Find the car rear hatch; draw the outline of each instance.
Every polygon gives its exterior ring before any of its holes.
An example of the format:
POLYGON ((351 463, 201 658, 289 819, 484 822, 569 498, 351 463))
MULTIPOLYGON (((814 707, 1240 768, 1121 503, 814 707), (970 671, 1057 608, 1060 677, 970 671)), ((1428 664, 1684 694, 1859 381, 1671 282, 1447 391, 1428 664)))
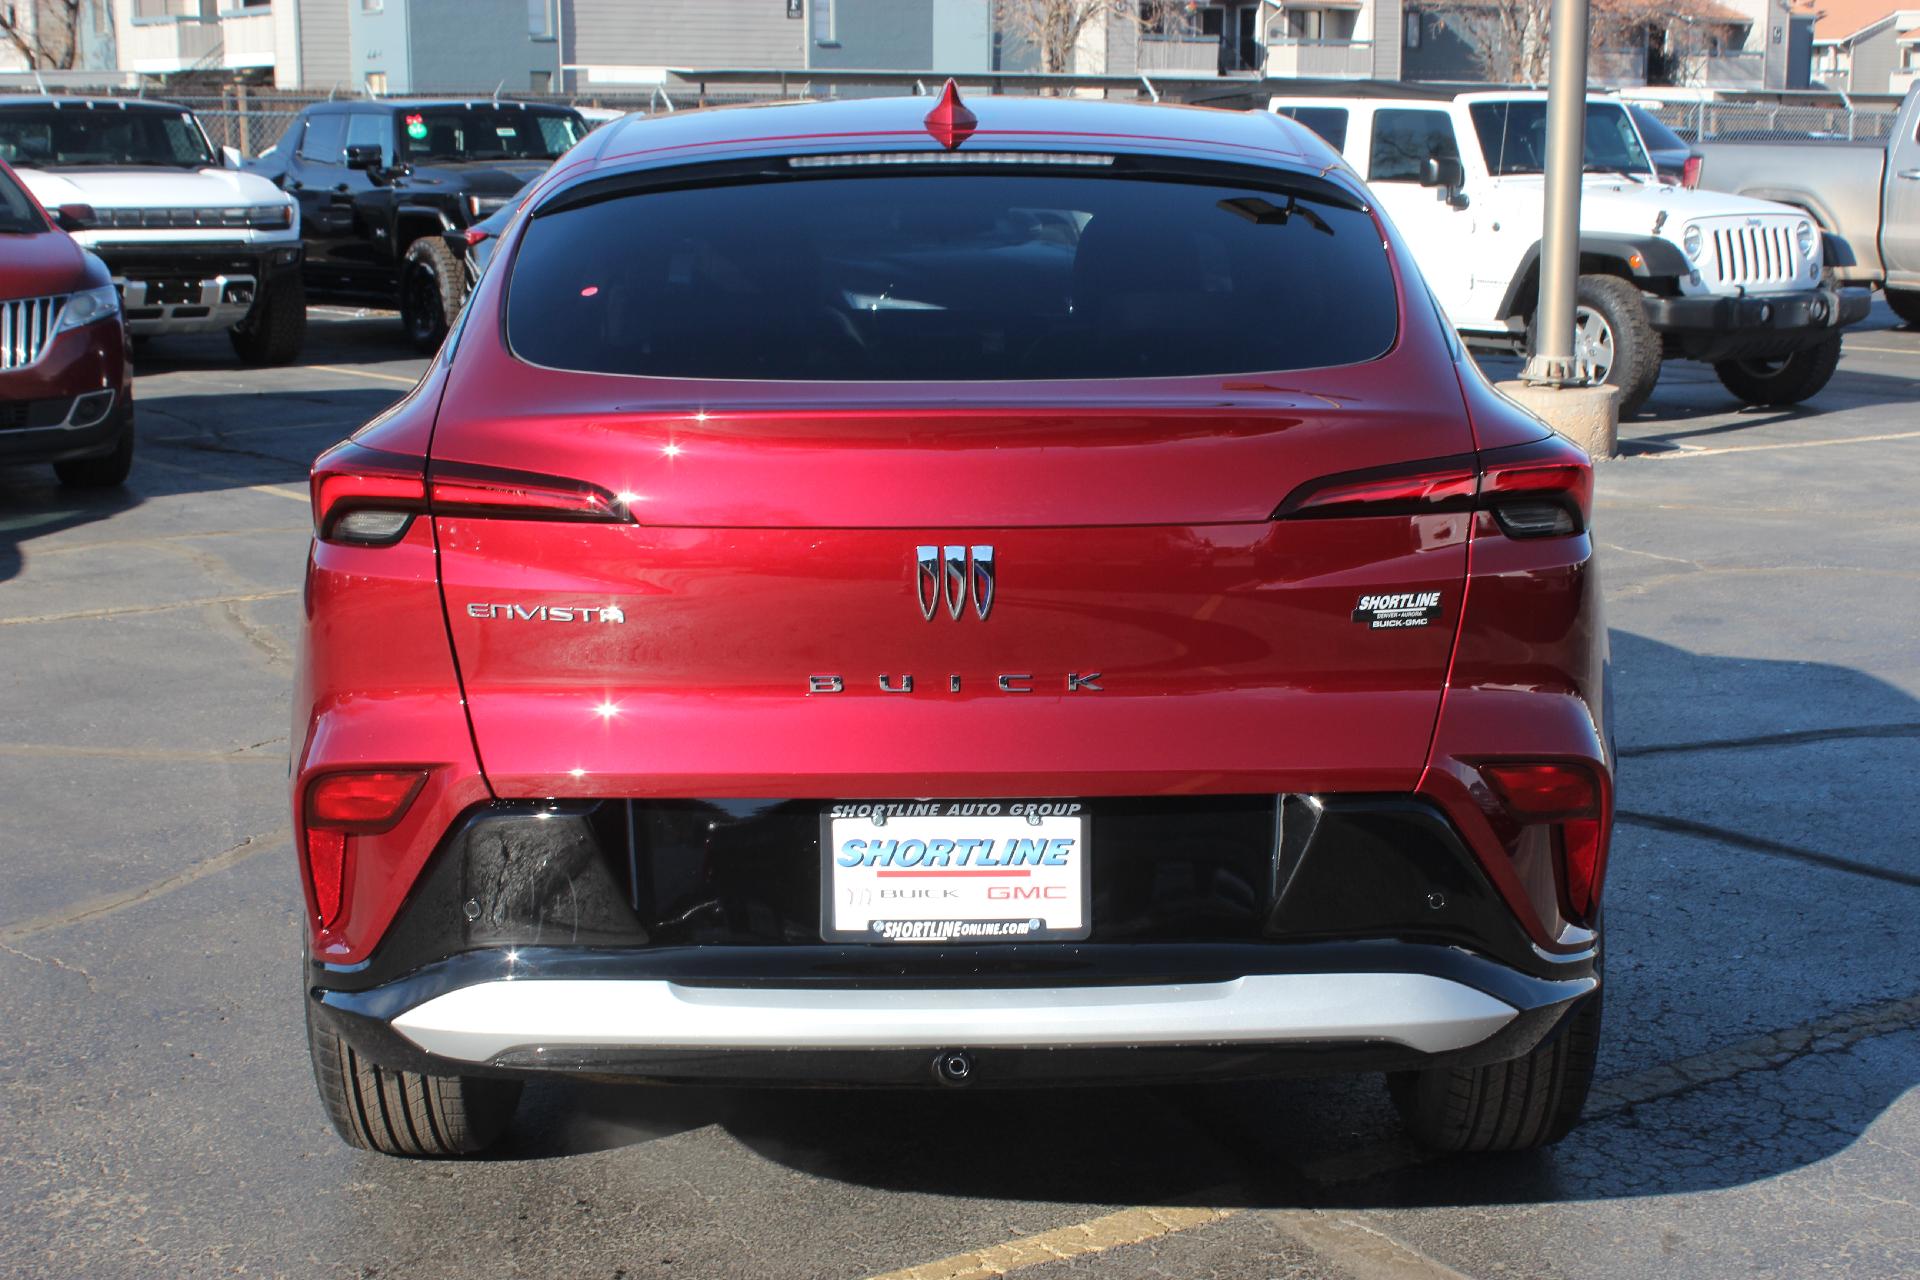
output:
POLYGON ((1172 272, 1134 240, 1088 228, 1124 224, 1109 187, 989 190, 1007 216, 970 221, 968 187, 933 178, 942 198, 934 232, 908 187, 788 187, 786 234, 770 246, 708 242, 766 195, 751 186, 651 225, 655 194, 602 202, 529 224, 506 282, 484 285, 440 414, 430 472, 448 622, 483 768, 501 797, 854 797, 1095 795, 1411 789, 1430 745, 1466 576, 1467 513, 1445 503, 1410 506, 1366 487, 1375 472, 1473 451, 1456 376, 1432 318, 1401 308, 1371 215, 1329 203, 1300 215, 1275 191, 1182 191, 1207 234, 1184 240, 1160 189, 1138 184, 1172 272), (1299 250, 1282 294, 1254 297, 1266 257, 1299 250), (1302 505, 1304 494, 1336 475, 1359 480, 1358 501, 1302 505), (860 208, 852 240, 809 220, 860 208), (1269 368, 1309 365, 1244 377, 1207 368, 1269 368))

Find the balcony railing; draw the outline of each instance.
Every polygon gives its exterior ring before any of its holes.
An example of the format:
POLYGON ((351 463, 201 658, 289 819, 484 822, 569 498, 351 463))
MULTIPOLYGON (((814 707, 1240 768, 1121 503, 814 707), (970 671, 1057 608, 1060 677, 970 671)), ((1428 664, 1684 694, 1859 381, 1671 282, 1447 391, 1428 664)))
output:
POLYGON ((1295 39, 1280 38, 1268 41, 1264 72, 1271 77, 1366 78, 1373 76, 1373 45, 1371 41, 1295 39))

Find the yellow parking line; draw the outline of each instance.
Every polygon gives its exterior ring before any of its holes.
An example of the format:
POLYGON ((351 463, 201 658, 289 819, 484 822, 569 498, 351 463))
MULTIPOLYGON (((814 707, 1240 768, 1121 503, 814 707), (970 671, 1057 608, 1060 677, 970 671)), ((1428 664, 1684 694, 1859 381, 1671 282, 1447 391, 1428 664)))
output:
POLYGON ((419 377, 407 377, 347 367, 313 364, 304 366, 309 369, 396 383, 412 387, 419 381, 419 377))
POLYGON ((1234 1215, 1237 1209, 1206 1207, 1136 1207, 1043 1233, 891 1272, 872 1280, 988 1280, 1031 1267, 1136 1244, 1218 1222, 1234 1215))
POLYGON ((310 496, 307 492, 292 490, 284 487, 266 484, 248 486, 249 490, 290 499, 305 505, 310 502, 310 496))
POLYGON ((1843 344, 1843 349, 1849 352, 1860 351, 1913 356, 1920 355, 1920 349, 1913 349, 1891 348, 1847 342, 1843 344))

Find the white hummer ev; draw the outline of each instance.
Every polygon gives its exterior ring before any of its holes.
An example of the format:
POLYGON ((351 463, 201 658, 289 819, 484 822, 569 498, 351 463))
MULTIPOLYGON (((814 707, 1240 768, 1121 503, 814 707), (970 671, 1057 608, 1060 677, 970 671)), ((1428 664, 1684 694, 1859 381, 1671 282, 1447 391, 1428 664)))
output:
MULTIPOLYGON (((1838 290, 1825 272, 1822 233, 1803 212, 1780 204, 1661 183, 1631 116, 1618 100, 1598 95, 1587 100, 1575 351, 1596 380, 1620 387, 1622 414, 1635 412, 1652 391, 1664 358, 1710 362, 1726 388, 1748 405, 1780 405, 1803 401, 1828 383, 1840 354, 1840 329, 1865 317, 1870 304, 1865 290, 1838 290)), ((1317 132, 1365 180, 1414 253, 1422 273, 1469 345, 1479 350, 1525 351, 1537 298, 1546 144, 1546 94, 1521 91, 1457 93, 1357 83, 1351 96, 1276 96, 1269 106, 1317 132)))
POLYGON ((195 115, 183 106, 139 99, 64 97, 22 97, 0 100, 0 153, 36 198, 83 247, 104 260, 120 290, 128 330, 133 336, 228 331, 236 354, 250 364, 283 364, 297 356, 304 340, 306 320, 297 204, 268 180, 238 169, 238 157, 216 154, 195 115))

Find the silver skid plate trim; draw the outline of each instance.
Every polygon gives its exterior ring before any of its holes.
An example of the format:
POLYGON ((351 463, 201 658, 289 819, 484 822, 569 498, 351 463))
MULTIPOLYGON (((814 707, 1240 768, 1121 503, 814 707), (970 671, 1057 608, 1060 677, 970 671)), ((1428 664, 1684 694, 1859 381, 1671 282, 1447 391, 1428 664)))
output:
POLYGON ((647 1049, 759 1049, 1052 1048, 1350 1041, 1388 1042, 1431 1054, 1466 1047, 1489 1037, 1517 1016, 1514 1007, 1466 985, 1421 973, 1254 975, 1219 983, 1010 989, 845 989, 683 986, 662 980, 495 980, 444 993, 394 1018, 394 1027, 425 1051, 460 1061, 487 1062, 509 1050, 559 1046, 647 1049))

